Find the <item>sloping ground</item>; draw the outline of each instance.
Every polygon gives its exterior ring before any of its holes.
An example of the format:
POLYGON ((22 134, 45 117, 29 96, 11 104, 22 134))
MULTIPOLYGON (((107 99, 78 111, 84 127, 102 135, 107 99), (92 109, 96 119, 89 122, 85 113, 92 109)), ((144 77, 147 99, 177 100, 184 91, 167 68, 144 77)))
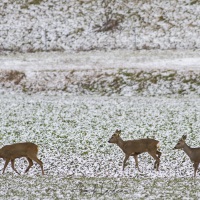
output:
POLYGON ((27 76, 26 73, 18 71, 10 71, 0 70, 0 84, 2 89, 8 89, 14 91, 32 93, 42 92, 51 93, 62 92, 75 95, 89 94, 106 95, 115 95, 115 94, 127 96, 132 95, 148 95, 152 96, 163 95, 173 95, 171 94, 186 95, 193 94, 200 95, 200 71, 188 71, 166 70, 161 70, 157 69, 153 70, 127 69, 117 69, 119 70, 112 69, 108 70, 104 69, 105 70, 88 70, 80 71, 82 70, 60 71, 51 71, 33 72, 32 77, 27 76))
POLYGON ((115 51, 96 51, 77 53, 70 52, 60 53, 61 52, 18 54, 0 56, 0 85, 1 91, 12 91, 30 93, 36 93, 41 92, 50 94, 61 93, 65 93, 68 95, 81 95, 85 94, 96 95, 121 95, 125 96, 136 95, 148 95, 152 96, 165 95, 188 95, 193 94, 200 95, 200 51, 130 51, 119 50, 115 51))
POLYGON ((25 0, 18 1, 14 0, 2 0, 0 3, 0 51, 14 51, 31 52, 42 51, 63 50, 88 51, 96 49, 102 50, 117 49, 200 49, 200 42, 198 39, 200 35, 199 28, 200 30, 200 5, 199 0, 172 0, 168 1, 162 0, 153 1, 145 0, 125 0, 99 0, 95 1, 91 0, 25 0))

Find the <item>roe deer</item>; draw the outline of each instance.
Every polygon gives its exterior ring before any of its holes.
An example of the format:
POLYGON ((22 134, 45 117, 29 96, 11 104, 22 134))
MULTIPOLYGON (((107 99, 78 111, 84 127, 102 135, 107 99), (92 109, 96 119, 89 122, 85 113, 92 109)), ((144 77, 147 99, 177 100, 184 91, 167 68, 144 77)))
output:
POLYGON ((158 151, 159 145, 159 141, 152 139, 146 138, 148 139, 129 140, 125 141, 124 142, 120 136, 121 130, 116 130, 115 132, 109 140, 108 142, 117 144, 122 150, 125 154, 125 158, 123 162, 123 169, 124 171, 126 161, 127 161, 130 156, 134 156, 136 167, 140 172, 138 165, 138 155, 142 153, 147 152, 156 160, 154 164, 154 169, 158 170, 160 162, 160 160, 161 152, 158 151))
POLYGON ((29 163, 29 165, 25 171, 26 174, 33 164, 33 160, 39 164, 41 168, 43 176, 44 174, 43 165, 42 161, 37 158, 38 148, 39 147, 35 144, 30 142, 27 142, 23 143, 17 143, 5 146, 0 149, 0 158, 2 158, 5 160, 5 164, 3 170, 3 175, 9 162, 11 161, 11 166, 14 171, 18 174, 19 174, 17 170, 16 170, 14 166, 14 162, 16 158, 26 157, 29 163))
POLYGON ((185 141, 187 137, 186 135, 183 135, 181 139, 179 139, 178 143, 176 145, 173 149, 183 149, 184 152, 188 155, 190 159, 194 164, 193 163, 194 171, 194 177, 196 177, 196 173, 198 168, 198 166, 200 162, 200 147, 198 148, 192 148, 188 146, 185 142, 185 141))

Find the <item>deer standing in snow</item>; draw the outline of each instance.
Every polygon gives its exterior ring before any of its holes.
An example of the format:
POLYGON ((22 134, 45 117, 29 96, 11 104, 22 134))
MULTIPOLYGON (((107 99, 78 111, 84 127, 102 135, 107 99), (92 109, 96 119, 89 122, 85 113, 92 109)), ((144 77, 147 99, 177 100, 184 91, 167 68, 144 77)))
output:
POLYGON ((36 144, 28 142, 24 142, 26 143, 17 143, 5 146, 0 149, 0 158, 2 158, 6 161, 5 162, 3 170, 3 175, 9 162, 11 161, 11 166, 14 171, 18 174, 19 174, 17 170, 16 170, 14 166, 14 162, 16 158, 26 157, 29 163, 29 165, 25 171, 26 174, 33 164, 33 160, 39 164, 41 168, 43 176, 44 174, 43 165, 42 161, 37 158, 38 148, 38 147, 36 144))
POLYGON ((188 155, 190 159, 194 164, 193 163, 194 171, 194 177, 196 177, 196 173, 200 162, 200 147, 196 148, 192 148, 188 146, 185 142, 185 141, 187 137, 186 135, 183 135, 181 139, 179 139, 178 143, 176 145, 173 149, 183 149, 184 152, 188 155))
POLYGON ((154 164, 154 170, 155 168, 158 172, 160 161, 161 152, 158 151, 159 147, 159 141, 152 139, 146 138, 148 139, 129 140, 125 141, 124 142, 120 136, 121 130, 116 130, 115 132, 109 140, 108 142, 117 144, 122 150, 125 154, 125 158, 123 162, 123 170, 124 170, 126 162, 130 156, 133 156, 135 160, 136 166, 140 172, 138 165, 138 155, 142 153, 147 152, 156 160, 154 164))

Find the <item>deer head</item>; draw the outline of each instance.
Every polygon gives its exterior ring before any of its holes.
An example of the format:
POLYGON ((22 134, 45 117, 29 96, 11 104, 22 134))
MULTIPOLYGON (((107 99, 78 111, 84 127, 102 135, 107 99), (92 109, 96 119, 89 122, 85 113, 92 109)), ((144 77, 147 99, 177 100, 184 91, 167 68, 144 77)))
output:
POLYGON ((111 137, 108 142, 111 143, 117 143, 119 139, 121 132, 122 131, 117 129, 113 135, 111 137))
POLYGON ((176 145, 173 149, 182 149, 184 147, 185 143, 185 141, 187 137, 186 135, 183 135, 181 139, 179 139, 178 143, 176 145))

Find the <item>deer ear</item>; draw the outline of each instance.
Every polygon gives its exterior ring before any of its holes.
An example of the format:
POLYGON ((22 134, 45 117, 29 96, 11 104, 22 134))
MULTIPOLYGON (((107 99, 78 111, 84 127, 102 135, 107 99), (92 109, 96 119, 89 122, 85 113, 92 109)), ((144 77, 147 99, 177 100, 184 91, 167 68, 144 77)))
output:
POLYGON ((117 128, 116 133, 118 136, 121 134, 121 130, 118 130, 117 128))
POLYGON ((187 136, 185 135, 183 135, 182 138, 182 140, 186 140, 187 136))

